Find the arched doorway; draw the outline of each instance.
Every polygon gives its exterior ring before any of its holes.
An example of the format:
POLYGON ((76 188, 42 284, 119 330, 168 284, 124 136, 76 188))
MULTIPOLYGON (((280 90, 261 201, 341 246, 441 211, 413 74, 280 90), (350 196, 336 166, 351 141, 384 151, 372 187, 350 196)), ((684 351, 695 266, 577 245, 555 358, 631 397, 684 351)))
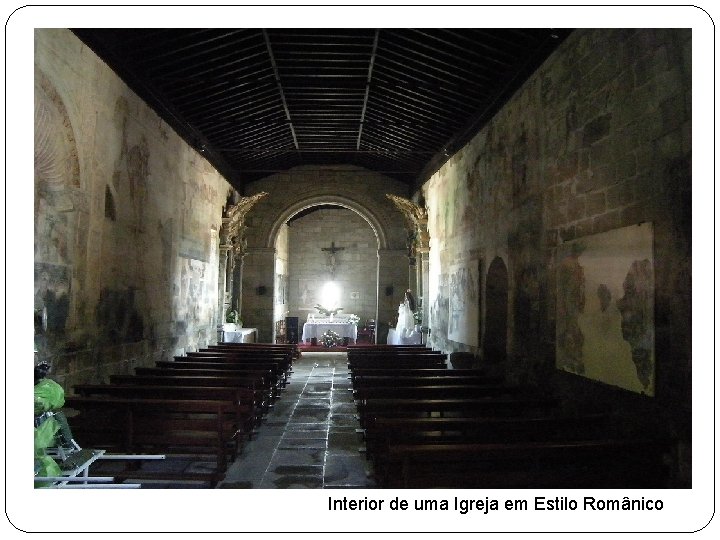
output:
POLYGON ((507 327, 508 305, 508 272, 505 264, 500 257, 495 257, 489 266, 486 282, 486 306, 485 329, 483 343, 483 359, 490 362, 501 362, 507 359, 507 327))
POLYGON ((360 318, 359 327, 371 320, 374 324, 378 317, 379 261, 380 239, 370 220, 357 209, 334 201, 309 204, 291 214, 284 223, 277 228, 274 247, 274 301, 273 316, 276 329, 278 321, 287 321, 285 330, 289 336, 295 331, 302 340, 302 329, 309 316, 317 313, 315 306, 319 305, 329 309, 342 308, 340 313, 346 316, 351 314, 360 318))

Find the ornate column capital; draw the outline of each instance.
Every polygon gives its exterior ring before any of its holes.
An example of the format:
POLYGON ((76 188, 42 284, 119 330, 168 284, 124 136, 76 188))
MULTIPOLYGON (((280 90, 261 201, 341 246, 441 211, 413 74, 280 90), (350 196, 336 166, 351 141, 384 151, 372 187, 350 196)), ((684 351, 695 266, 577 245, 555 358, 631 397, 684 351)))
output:
POLYGON ((247 243, 244 237, 244 233, 246 229, 245 218, 250 209, 260 200, 269 194, 266 192, 262 192, 248 197, 241 197, 237 203, 227 208, 225 215, 222 220, 223 224, 221 231, 221 246, 227 246, 232 252, 233 258, 237 261, 241 260, 247 249, 247 243))
POLYGON ((391 200, 402 213, 408 228, 408 256, 411 260, 415 259, 416 253, 425 253, 429 252, 429 234, 427 229, 428 219, 427 209, 407 199, 391 194, 386 194, 386 197, 391 200))

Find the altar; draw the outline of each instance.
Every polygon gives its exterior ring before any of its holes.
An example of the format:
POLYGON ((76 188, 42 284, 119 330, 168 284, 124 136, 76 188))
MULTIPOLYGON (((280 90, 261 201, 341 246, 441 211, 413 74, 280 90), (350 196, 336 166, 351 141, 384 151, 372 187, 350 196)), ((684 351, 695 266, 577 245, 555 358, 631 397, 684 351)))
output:
POLYGON ((257 341, 257 328, 240 328, 235 331, 223 331, 223 337, 222 342, 227 343, 253 343, 257 341))
POLYGON ((334 332, 342 338, 348 338, 350 343, 355 343, 357 339, 357 325, 344 316, 331 318, 327 317, 319 318, 320 317, 308 318, 307 322, 303 324, 302 342, 310 342, 314 337, 319 343, 323 334, 329 330, 334 332))

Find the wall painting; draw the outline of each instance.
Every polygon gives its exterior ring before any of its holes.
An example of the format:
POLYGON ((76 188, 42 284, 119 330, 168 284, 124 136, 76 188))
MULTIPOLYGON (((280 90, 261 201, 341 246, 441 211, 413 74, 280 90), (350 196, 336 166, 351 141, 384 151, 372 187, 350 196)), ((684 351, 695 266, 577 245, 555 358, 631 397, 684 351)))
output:
POLYGON ((655 391, 653 230, 651 223, 644 223, 585 237, 564 244, 558 249, 557 270, 556 365, 559 369, 642 394, 653 396, 655 391))
POLYGON ((479 287, 479 267, 477 259, 451 266, 449 278, 449 303, 448 336, 449 340, 473 346, 478 346, 479 308, 478 295, 479 287))

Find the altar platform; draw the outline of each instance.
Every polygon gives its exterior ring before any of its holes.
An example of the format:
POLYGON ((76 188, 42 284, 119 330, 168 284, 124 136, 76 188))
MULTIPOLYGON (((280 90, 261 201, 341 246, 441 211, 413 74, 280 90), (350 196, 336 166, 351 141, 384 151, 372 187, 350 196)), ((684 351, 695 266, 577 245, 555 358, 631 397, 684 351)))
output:
POLYGON ((349 314, 344 316, 326 317, 309 317, 307 321, 303 325, 302 338, 302 342, 310 343, 314 338, 319 344, 324 333, 328 331, 336 332, 342 339, 347 338, 349 343, 354 344, 357 340, 357 334, 358 330, 356 322, 351 322, 349 314))

